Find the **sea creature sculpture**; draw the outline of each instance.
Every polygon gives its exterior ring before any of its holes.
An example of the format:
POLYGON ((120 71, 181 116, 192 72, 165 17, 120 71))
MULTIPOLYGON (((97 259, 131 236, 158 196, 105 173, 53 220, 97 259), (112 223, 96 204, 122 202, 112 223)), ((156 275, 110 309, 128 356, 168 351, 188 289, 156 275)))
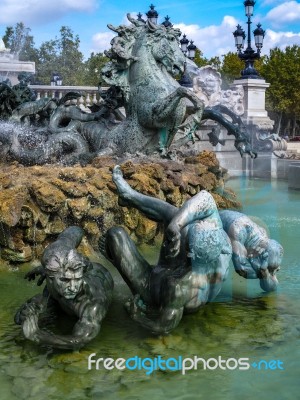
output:
POLYGON ((123 227, 114 227, 108 230, 106 237, 100 243, 100 249, 118 270, 131 290, 133 295, 126 306, 129 313, 132 318, 146 328, 157 334, 168 333, 178 325, 184 313, 194 312, 217 296, 227 275, 232 252, 230 240, 223 229, 216 205, 212 196, 206 191, 202 191, 184 203, 182 207, 177 208, 162 200, 144 195, 132 189, 123 178, 120 168, 116 166, 113 172, 113 179, 118 189, 120 204, 138 209, 151 219, 163 223, 164 227, 164 237, 157 266, 152 267, 141 255, 123 227))
POLYGON ((38 286, 46 279, 46 285, 42 294, 35 295, 20 307, 15 316, 15 323, 21 325, 25 338, 42 345, 49 345, 57 348, 68 349, 77 349, 82 347, 98 335, 102 321, 106 314, 112 298, 113 280, 108 270, 99 264, 91 262, 75 250, 83 238, 83 230, 75 225, 66 229, 58 236, 57 240, 48 246, 45 250, 42 257, 42 265, 27 274, 26 278, 31 280, 40 275, 38 286), (78 318, 71 334, 67 335, 55 334, 39 327, 39 317, 44 314, 48 315, 52 312, 57 313, 57 309, 78 318))
POLYGON ((259 279, 261 288, 265 291, 273 291, 277 289, 278 283, 276 273, 280 268, 283 255, 283 248, 278 242, 268 237, 266 230, 258 225, 245 215, 236 211, 227 210, 223 210, 219 212, 225 232, 227 233, 231 241, 233 253, 232 254, 232 260, 237 273, 247 279, 259 279))
POLYGON ((184 313, 196 312, 208 302, 213 301, 220 291, 223 283, 227 276, 231 257, 237 273, 247 279, 259 279, 261 288, 265 291, 275 291, 278 284, 275 274, 280 267, 283 251, 282 246, 274 240, 269 239, 265 231, 243 214, 229 210, 219 211, 211 194, 203 190, 188 200, 179 208, 159 199, 144 195, 132 189, 124 179, 120 167, 116 166, 113 171, 113 180, 117 187, 120 205, 135 208, 152 220, 162 223, 164 228, 164 236, 157 265, 152 266, 144 259, 123 227, 113 226, 100 241, 100 250, 112 264, 116 267, 131 290, 133 296, 125 305, 132 319, 156 334, 166 334, 178 325, 184 313))

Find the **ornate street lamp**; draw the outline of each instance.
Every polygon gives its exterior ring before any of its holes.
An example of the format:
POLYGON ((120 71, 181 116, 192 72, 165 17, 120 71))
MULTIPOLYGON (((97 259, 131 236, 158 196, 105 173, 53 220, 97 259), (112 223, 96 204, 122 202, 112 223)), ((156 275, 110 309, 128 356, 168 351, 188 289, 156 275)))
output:
MULTIPOLYGON (((193 44, 193 41, 189 41, 186 37, 185 33, 180 41, 181 49, 183 52, 185 56, 192 60, 194 60, 197 47, 193 44)), ((182 75, 179 81, 178 81, 180 85, 189 88, 193 88, 193 83, 191 79, 187 73, 186 72, 186 68, 187 64, 185 61, 184 66, 184 70, 182 75)))
POLYGON ((237 48, 238 52, 239 53, 240 53, 242 48, 244 48, 244 43, 246 36, 244 31, 240 25, 237 25, 237 29, 236 30, 233 34, 235 39, 235 44, 237 48))
POLYGON ((137 16, 138 17, 137 20, 141 22, 145 22, 145 21, 142 17, 143 15, 139 12, 137 16))
POLYGON ((263 40, 265 35, 265 31, 261 28, 261 24, 259 23, 258 22, 257 27, 253 32, 255 40, 255 44, 257 48, 259 53, 260 53, 260 51, 263 46, 263 40))
POLYGON ((191 40, 189 45, 187 46, 188 54, 189 55, 187 55, 189 59, 194 60, 197 47, 195 46, 193 41, 191 40))
POLYGON ((165 17, 165 21, 161 23, 163 24, 161 25, 164 25, 167 29, 169 26, 169 28, 173 27, 173 25, 170 21, 170 17, 168 15, 165 17))
POLYGON ((258 24, 256 29, 253 31, 257 52, 254 51, 251 46, 251 32, 250 27, 252 22, 250 17, 253 16, 255 1, 251 0, 244 1, 245 10, 245 14, 248 18, 247 25, 248 25, 247 44, 247 49, 243 52, 241 51, 244 46, 246 35, 244 31, 240 25, 238 25, 236 30, 233 34, 235 41, 235 45, 238 51, 238 55, 240 59, 245 61, 245 69, 241 73, 241 78, 246 79, 260 79, 259 73, 255 70, 254 65, 255 60, 260 59, 260 52, 263 45, 263 39, 265 35, 265 31, 261 28, 261 24, 258 24))
POLYGON ((248 18, 252 16, 253 16, 254 6, 256 2, 252 0, 248 0, 244 1, 245 10, 245 14, 248 18))
POLYGON ((155 6, 152 4, 150 5, 150 9, 146 14, 146 15, 149 21, 154 24, 157 24, 158 16, 158 14, 156 10, 154 10, 155 6))
POLYGON ((182 52, 183 50, 184 55, 188 57, 189 59, 194 60, 195 56, 195 53, 197 48, 192 40, 190 41, 187 39, 185 33, 180 41, 180 45, 182 52))
POLYGON ((182 39, 180 41, 181 49, 185 55, 187 52, 187 47, 189 43, 189 40, 187 39, 185 34, 184 34, 182 39))
POLYGON ((184 66, 184 70, 180 78, 180 80, 178 80, 178 82, 181 86, 186 87, 192 89, 193 87, 193 83, 191 79, 187 73, 186 72, 186 67, 187 63, 185 61, 184 66))

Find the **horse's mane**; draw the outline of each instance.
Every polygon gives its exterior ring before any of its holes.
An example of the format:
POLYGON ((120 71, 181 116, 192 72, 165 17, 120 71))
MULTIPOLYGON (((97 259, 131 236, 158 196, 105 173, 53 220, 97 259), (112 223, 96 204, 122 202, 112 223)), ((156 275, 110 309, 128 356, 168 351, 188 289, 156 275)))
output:
POLYGON ((143 36, 147 35, 147 44, 153 44, 160 38, 165 37, 170 40, 174 38, 178 38, 181 34, 180 30, 172 27, 166 27, 163 25, 157 25, 153 24, 149 21, 144 22, 133 18, 127 13, 127 17, 131 24, 129 25, 120 25, 116 27, 108 23, 108 28, 117 33, 118 35, 113 38, 110 43, 112 48, 108 51, 105 51, 105 54, 110 60, 101 71, 102 76, 104 81, 110 85, 115 85, 120 87, 125 98, 128 99, 129 87, 128 75, 126 72, 133 63, 138 61, 138 58, 132 55, 133 48, 136 40, 141 38, 143 36))

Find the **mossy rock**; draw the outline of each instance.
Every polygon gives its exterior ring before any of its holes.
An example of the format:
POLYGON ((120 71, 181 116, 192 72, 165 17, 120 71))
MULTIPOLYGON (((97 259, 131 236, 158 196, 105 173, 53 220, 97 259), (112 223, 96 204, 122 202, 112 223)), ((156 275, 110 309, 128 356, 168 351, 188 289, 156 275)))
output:
POLYGON ((40 256, 46 246, 50 243, 68 226, 75 224, 83 228, 90 243, 98 251, 98 240, 111 226, 120 225, 140 244, 156 242, 161 235, 156 223, 147 219, 136 209, 119 206, 116 186, 112 180, 112 169, 116 164, 120 164, 125 178, 134 189, 146 195, 156 197, 179 208, 187 200, 203 189, 211 192, 219 208, 239 208, 240 204, 236 200, 234 193, 224 189, 224 173, 214 153, 205 151, 196 156, 189 157, 179 162, 170 160, 137 158, 132 160, 119 161, 113 157, 97 157, 91 164, 84 167, 77 165, 70 167, 58 165, 25 167, 15 162, 1 165, 0 182, 0 242, 5 259, 14 262, 23 262, 40 256))

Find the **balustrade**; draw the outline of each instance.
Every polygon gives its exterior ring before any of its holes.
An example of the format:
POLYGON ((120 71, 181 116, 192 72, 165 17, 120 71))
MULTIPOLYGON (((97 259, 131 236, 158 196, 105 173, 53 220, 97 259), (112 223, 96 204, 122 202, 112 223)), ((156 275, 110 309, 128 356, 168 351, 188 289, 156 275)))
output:
MULTIPOLYGON (((99 92, 98 87, 88 86, 62 86, 40 85, 30 85, 31 88, 36 92, 38 101, 41 98, 48 97, 60 99, 67 93, 77 91, 83 94, 77 99, 71 101, 79 106, 88 107, 94 104, 100 104, 100 96, 99 92)), ((108 89, 104 87, 100 89, 105 92, 108 89)))

